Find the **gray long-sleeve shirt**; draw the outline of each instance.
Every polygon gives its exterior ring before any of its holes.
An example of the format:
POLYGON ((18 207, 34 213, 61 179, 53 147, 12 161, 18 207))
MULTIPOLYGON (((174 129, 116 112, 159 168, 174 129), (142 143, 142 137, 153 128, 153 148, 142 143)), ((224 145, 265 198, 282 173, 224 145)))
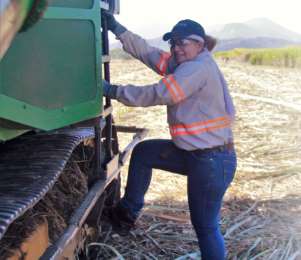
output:
POLYGON ((119 86, 117 90, 117 100, 126 105, 131 106, 140 106, 144 107, 158 105, 167 105, 167 110, 168 122, 172 139, 176 146, 182 149, 191 150, 208 148, 232 142, 231 122, 233 121, 234 113, 228 113, 235 110, 225 81, 222 74, 210 53, 205 49, 193 60, 176 65, 172 56, 168 53, 154 47, 148 45, 145 40, 127 30, 119 36, 125 51, 129 53, 155 71, 164 77, 157 83, 144 86, 137 86, 131 85, 119 86))

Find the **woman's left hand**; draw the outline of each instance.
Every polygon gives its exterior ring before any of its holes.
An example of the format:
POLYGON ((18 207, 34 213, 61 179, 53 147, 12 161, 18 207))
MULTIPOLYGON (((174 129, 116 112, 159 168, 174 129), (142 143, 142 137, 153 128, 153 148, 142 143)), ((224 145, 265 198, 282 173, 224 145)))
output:
POLYGON ((112 99, 116 99, 117 89, 118 87, 116 85, 112 85, 108 82, 105 80, 103 80, 102 83, 103 91, 103 95, 112 99))

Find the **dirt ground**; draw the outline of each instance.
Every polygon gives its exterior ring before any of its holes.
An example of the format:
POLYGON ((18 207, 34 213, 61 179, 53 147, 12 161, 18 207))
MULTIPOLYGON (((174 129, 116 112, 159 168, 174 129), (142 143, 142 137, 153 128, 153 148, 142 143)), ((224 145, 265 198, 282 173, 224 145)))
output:
MULTIPOLYGON (((231 62, 225 63, 220 62, 220 66, 229 84, 237 110, 237 118, 234 129, 236 149, 238 157, 238 167, 235 179, 225 198, 221 223, 228 250, 228 259, 301 259, 301 151, 300 147, 301 109, 301 70, 254 66, 231 62)), ((146 197, 146 206, 137 228, 126 239, 108 230, 102 241, 106 253, 106 257, 116 255, 125 259, 199 259, 197 241, 190 222, 186 199, 186 178, 166 172, 154 170, 151 186, 146 197)), ((151 129, 147 138, 170 138, 166 120, 166 108, 162 106, 147 108, 128 108, 116 103, 115 118, 118 124, 131 125, 151 129)), ((112 83, 144 85, 155 82, 160 78, 139 62, 114 60, 112 66, 112 83)), ((131 135, 120 135, 121 148, 130 140, 131 135)), ((123 172, 123 187, 126 180, 127 171, 126 166, 123 172)))

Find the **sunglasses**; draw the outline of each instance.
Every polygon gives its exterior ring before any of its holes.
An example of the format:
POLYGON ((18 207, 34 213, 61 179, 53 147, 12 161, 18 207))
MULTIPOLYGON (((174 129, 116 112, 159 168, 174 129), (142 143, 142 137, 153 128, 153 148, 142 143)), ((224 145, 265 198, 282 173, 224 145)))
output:
POLYGON ((183 48, 189 45, 190 44, 192 43, 190 42, 197 42, 196 40, 192 39, 170 39, 168 42, 168 43, 170 46, 170 48, 174 48, 175 46, 179 46, 177 47, 183 48))

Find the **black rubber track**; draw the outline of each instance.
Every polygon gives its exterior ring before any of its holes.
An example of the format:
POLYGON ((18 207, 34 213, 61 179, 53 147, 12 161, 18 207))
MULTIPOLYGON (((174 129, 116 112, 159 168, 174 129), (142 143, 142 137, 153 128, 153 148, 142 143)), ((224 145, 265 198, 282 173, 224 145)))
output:
POLYGON ((73 151, 81 142, 94 136, 94 132, 92 128, 82 128, 69 130, 58 131, 54 133, 43 134, 27 135, 0 145, 0 239, 2 238, 10 224, 17 218, 23 214, 26 210, 34 206, 51 188, 62 172, 73 151))

